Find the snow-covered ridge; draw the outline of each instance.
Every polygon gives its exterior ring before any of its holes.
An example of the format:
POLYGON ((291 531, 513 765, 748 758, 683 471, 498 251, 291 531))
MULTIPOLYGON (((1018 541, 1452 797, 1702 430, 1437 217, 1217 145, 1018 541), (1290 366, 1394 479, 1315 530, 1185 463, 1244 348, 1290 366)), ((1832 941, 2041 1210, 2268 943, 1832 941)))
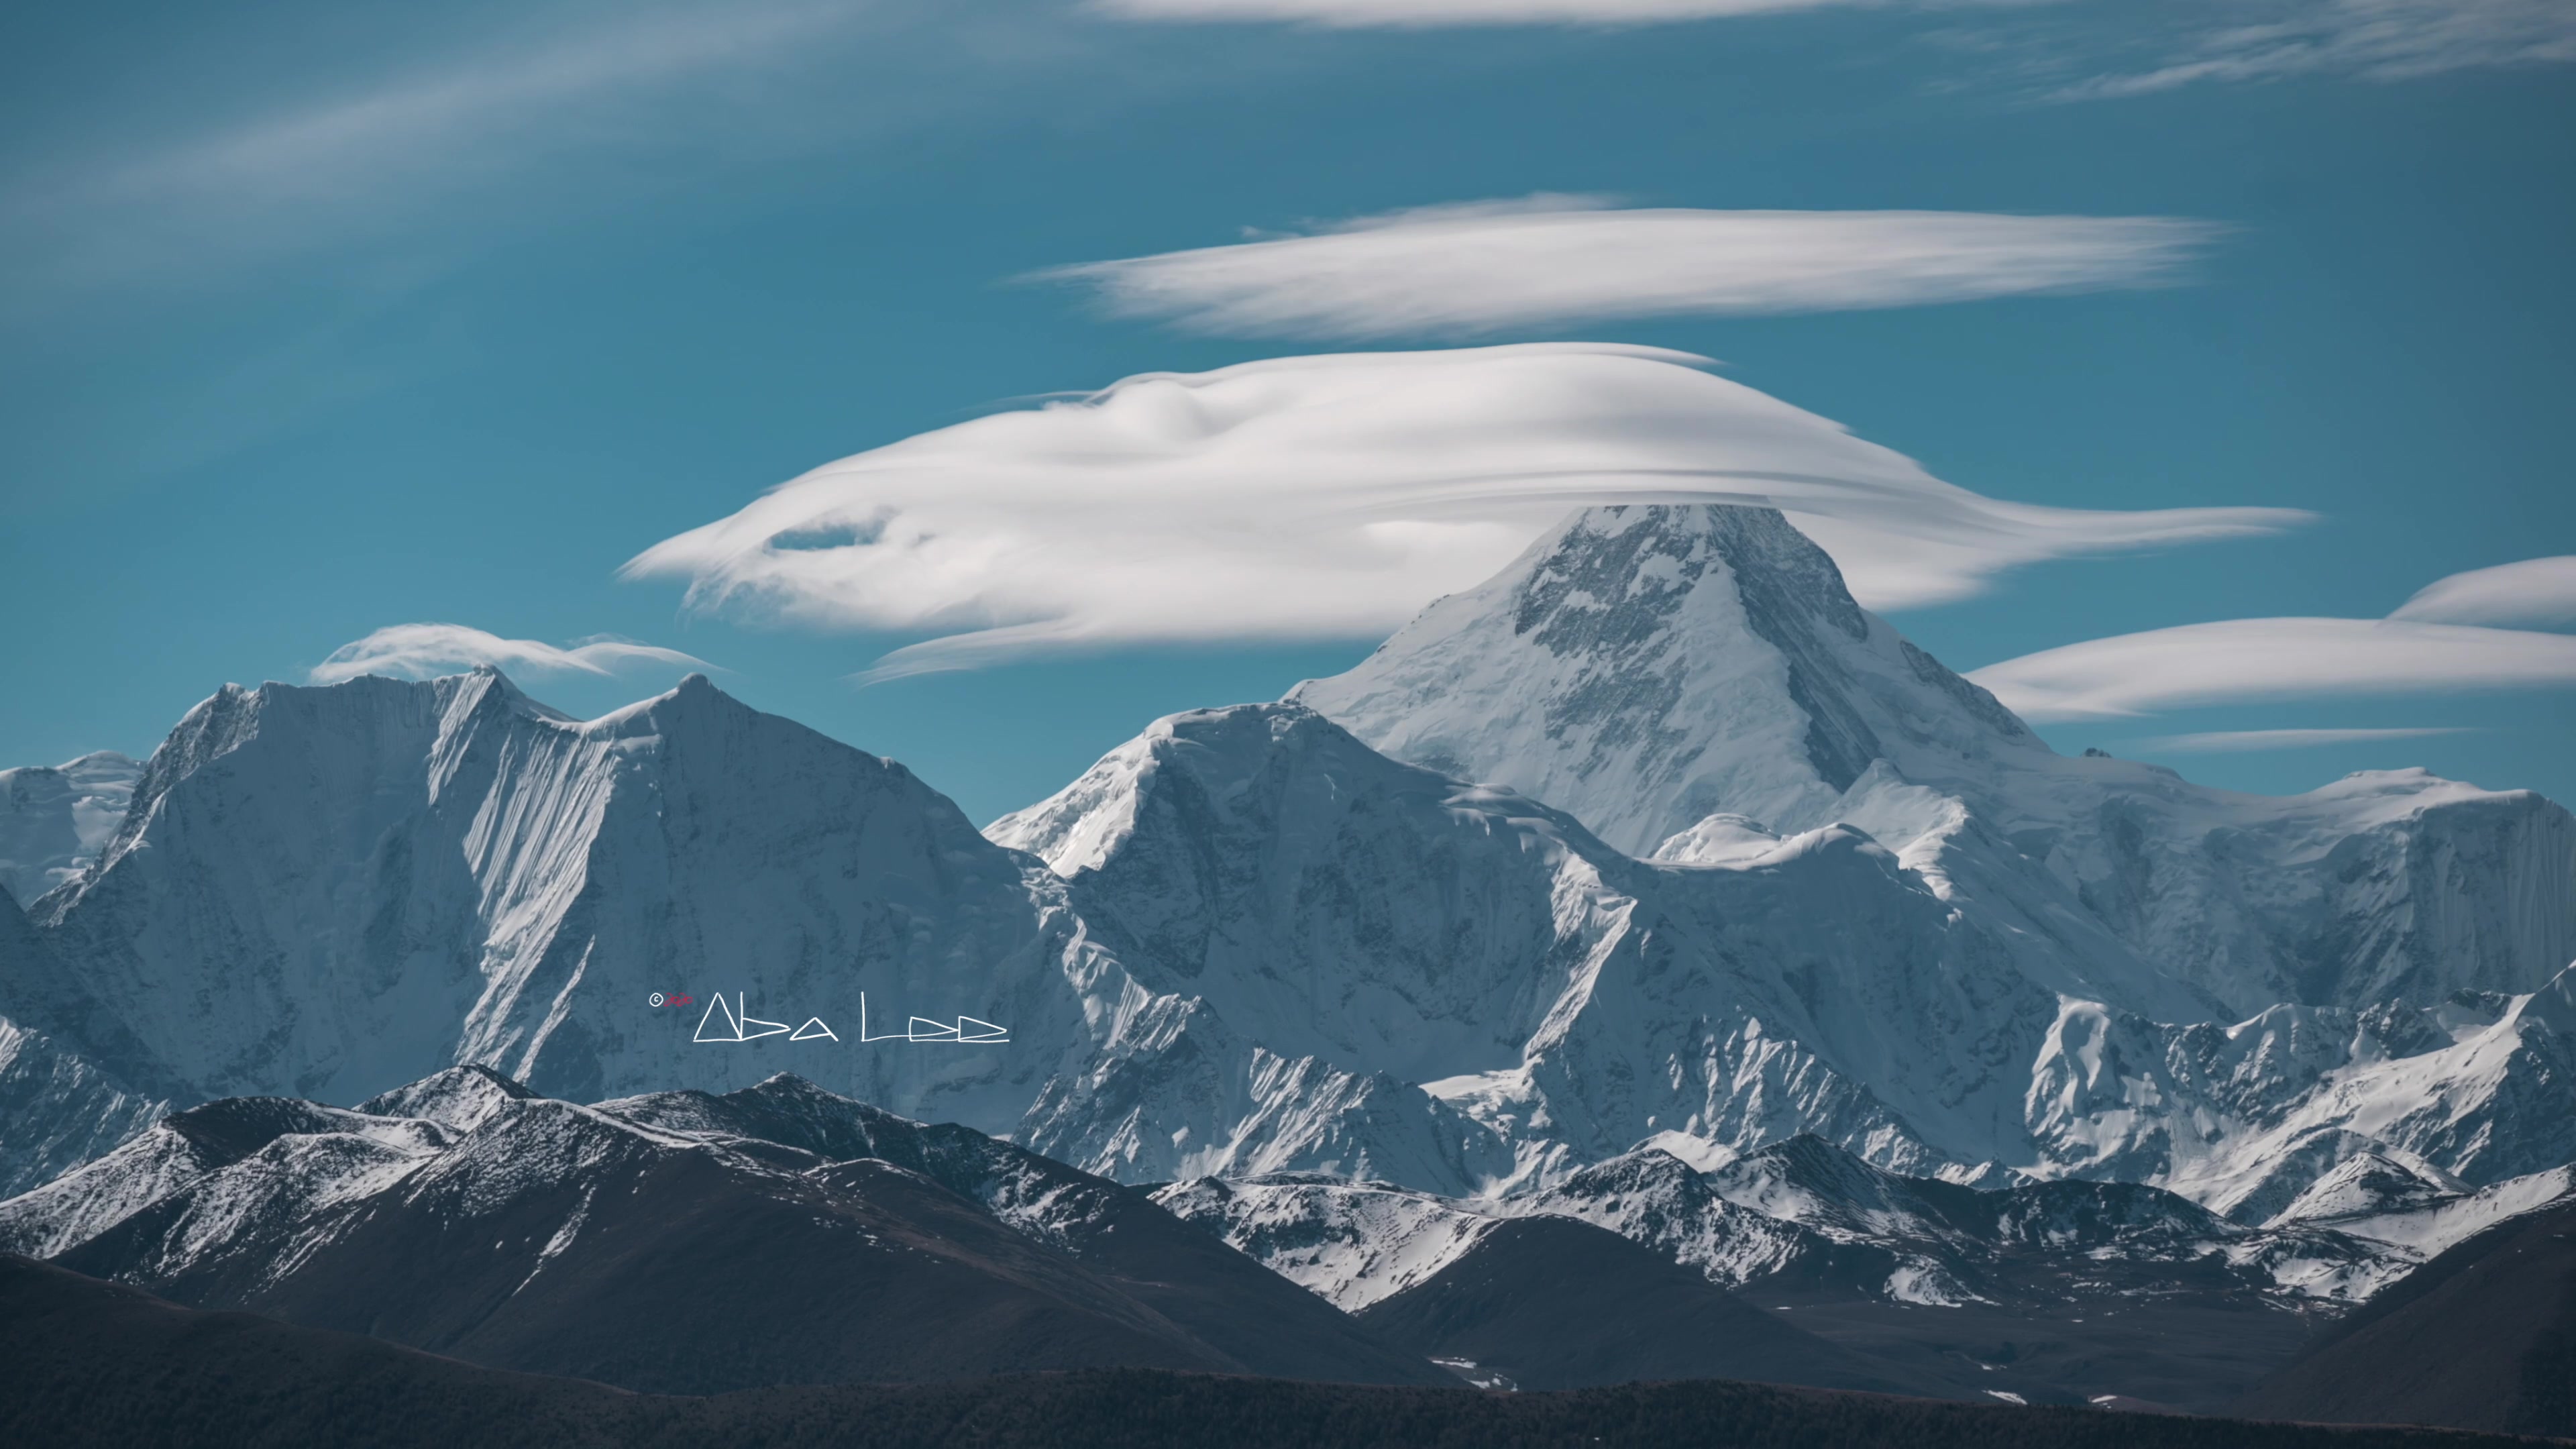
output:
POLYGON ((152 759, 98 860, 0 938, 0 1012, 17 1031, 0 1073, 32 1124, 0 1141, 0 1180, 37 1181, 183 1105, 235 1093, 359 1100, 465 1062, 571 1100, 743 1087, 783 1068, 902 1115, 949 1118, 1127 1182, 1320 1173, 1479 1201, 1553 1190, 1652 1141, 1710 1169, 1809 1133, 1886 1171, 1981 1185, 2078 1177, 2167 1186, 2251 1230, 2365 1152, 2481 1187, 2569 1161, 2576 1096, 2563 971, 2576 952, 2576 829, 2549 801, 2391 771, 2281 801, 2223 794, 2130 761, 2056 757, 1999 707, 1851 602, 1829 560, 1769 510, 1688 507, 1582 513, 1494 582, 1436 605, 1359 670, 1276 703, 1177 714, 1113 751, 1057 796, 978 831, 908 770, 736 703, 703 679, 589 722, 537 705, 491 670, 435 681, 225 689, 191 712, 152 759), (704 1045, 653 995, 720 993, 792 1022, 821 1017, 839 1038, 704 1045), (1010 1042, 891 1046, 852 1040, 862 990, 877 1013, 1006 1023, 1010 1042))
MULTIPOLYGON (((1376 1094, 1391 1104, 1418 1081, 1454 1119, 1375 1111, 1376 1121, 1411 1124, 1408 1147, 1329 1148, 1295 1114, 1327 1091, 1225 1109, 1266 1126, 1261 1140, 1190 1133, 1174 1151, 1132 1125, 1107 1144, 1042 1118, 1032 1144, 1151 1179, 1320 1167, 1459 1194, 1551 1179, 1671 1133, 1686 1151, 1722 1157, 1811 1131, 1887 1166, 1922 1175, 2106 1176, 2161 1183, 2256 1223, 2351 1151, 2383 1138, 2482 1182, 2566 1161, 2570 1073, 2554 1069, 2557 1039, 2530 1027, 2552 1009, 2501 997, 2481 1007, 2280 1007, 2236 1024, 2071 900, 2011 898, 2028 861, 1989 839, 1955 801, 1950 869, 1917 869, 1853 826, 1829 825, 1784 838, 1748 820, 1720 821, 1726 847, 1684 862, 1636 862, 1528 798, 1393 764, 1295 702, 1175 715, 1109 755, 1060 795, 993 825, 994 835, 1055 862, 1099 939, 1195 1005, 1162 1025, 1315 1061, 1372 1063, 1393 1076, 1376 1094)), ((1133 1078, 1094 1096, 1191 1101, 1191 1093, 1133 1078)))
POLYGON ((1613 845, 1640 855, 1719 810, 1798 830, 1830 822, 1837 802, 1875 762, 2045 757, 2046 747, 1984 691, 1952 674, 1853 602, 1832 560, 1772 509, 1696 506, 1591 508, 1575 515, 1485 585, 1438 601, 1349 674, 1301 683, 1289 697, 1335 718, 1381 750, 1463 779, 1503 782, 1575 814, 1613 845))
POLYGON ((1351 1312, 1436 1275, 1505 1219, 1530 1215, 1572 1216, 1622 1234, 1732 1289, 1785 1278, 1862 1297, 1930 1307, 2012 1301, 2034 1265, 2074 1265, 2089 1276, 2114 1263, 2140 1270, 2148 1283, 2189 1264, 2201 1264, 2203 1291, 2251 1291, 2289 1306, 2357 1303, 2475 1228, 2545 1205, 2566 1189, 2563 1171, 2474 1196, 2460 1193, 2369 1219, 2376 1236, 2339 1222, 2286 1221, 2256 1229, 2230 1223, 2183 1199, 2147 1186, 2066 1181, 1983 1189, 1883 1172, 1813 1137, 1798 1137, 1704 1173, 1657 1149, 1638 1149, 1541 1190, 1485 1199, 1452 1199, 1383 1184, 1304 1174, 1178 1182, 1156 1191, 1156 1201, 1351 1312))
POLYGON ((964 1116, 1007 1131, 1055 1065, 1028 1052, 820 1054, 767 1042, 719 1052, 692 1045, 689 1023, 649 1005, 653 993, 741 992, 773 1009, 857 1026, 860 989, 921 1012, 1003 1021, 1059 1050, 1078 1051, 1087 1031, 1073 978, 1112 975, 1025 860, 987 844, 950 803, 899 767, 734 702, 696 675, 668 694, 584 723, 537 705, 490 670, 418 684, 368 678, 329 688, 226 689, 192 712, 148 765, 132 812, 80 883, 47 899, 39 930, 65 970, 19 1005, 40 1021, 64 1024, 112 1069, 184 1101, 250 1089, 356 1100, 460 1061, 483 1063, 558 1091, 743 1086, 791 1063, 882 1100, 964 1116))
POLYGON ((1500 782, 1572 814, 1620 849, 1683 861, 1741 847, 1746 824, 1786 835, 1841 821, 1865 831, 1936 881, 2032 919, 2084 914, 2206 998, 2205 1020, 2238 1019, 2278 1002, 2358 1006, 2400 995, 2425 1002, 2458 989, 2527 993, 2576 956, 2576 818, 2533 793, 2486 791, 2412 771, 2370 773, 2291 798, 2251 797, 2194 786, 2158 766, 2054 755, 1986 693, 1949 671, 1851 601, 1829 559, 1772 510, 1695 505, 1587 509, 1483 586, 1439 601, 1352 671, 1290 693, 1379 749, 1461 779, 1500 782), (1710 844, 1688 838, 1714 815, 1732 816, 1710 844))

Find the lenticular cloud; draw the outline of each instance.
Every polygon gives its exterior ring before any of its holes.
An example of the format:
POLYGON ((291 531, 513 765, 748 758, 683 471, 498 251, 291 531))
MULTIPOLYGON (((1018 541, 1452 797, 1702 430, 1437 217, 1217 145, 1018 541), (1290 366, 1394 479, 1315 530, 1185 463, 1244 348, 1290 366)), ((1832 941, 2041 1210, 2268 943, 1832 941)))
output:
POLYGON ((2295 617, 2222 620, 2085 641, 1989 665, 1966 675, 2032 723, 2136 717, 2170 709, 2242 703, 2487 689, 2558 688, 2576 684, 2576 637, 2553 633, 2414 621, 2295 617))
POLYGON ((1863 602, 1889 608, 1969 595, 2000 569, 2049 557, 2279 530, 2306 515, 2248 507, 2100 513, 2002 502, 1958 488, 1830 421, 1705 371, 1706 359, 1648 347, 1565 343, 1427 352, 1286 357, 1197 374, 1139 374, 1084 398, 974 419, 828 464, 771 490, 736 513, 653 546, 625 566, 627 577, 686 579, 690 605, 822 627, 932 635, 881 660, 871 678, 956 668, 1037 651, 1125 643, 1364 637, 1391 630, 1436 596, 1479 582, 1570 509, 1596 503, 1708 501, 1780 505, 1838 557, 1863 602))
POLYGON ((2472 624, 2523 625, 2544 628, 2576 623, 2576 556, 2565 555, 2520 561, 2447 576, 2419 591, 2390 615, 2393 619, 2472 624))
POLYGON ((622 668, 644 665, 708 668, 705 662, 680 651, 604 636, 561 647, 534 640, 510 639, 465 626, 442 623, 409 623, 384 627, 339 648, 308 672, 309 683, 329 685, 366 675, 419 678, 485 665, 532 673, 608 675, 622 668))
POLYGON ((1427 207, 1346 221, 1312 234, 1060 267, 1036 275, 1092 288, 1114 314, 1173 321, 1192 330, 1227 335, 1346 339, 1462 337, 1618 318, 1745 315, 1883 308, 2162 285, 2179 279, 2220 230, 2205 222, 2165 217, 2025 216, 1951 212, 1614 209, 1595 197, 1539 195, 1519 200, 1427 207))

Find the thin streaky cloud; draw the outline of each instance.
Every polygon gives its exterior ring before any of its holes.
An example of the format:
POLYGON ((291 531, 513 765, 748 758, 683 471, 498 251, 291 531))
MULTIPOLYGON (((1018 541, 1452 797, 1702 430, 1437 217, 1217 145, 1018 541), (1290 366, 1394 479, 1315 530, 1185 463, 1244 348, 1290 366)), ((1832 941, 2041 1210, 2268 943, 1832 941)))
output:
POLYGON ((462 625, 426 622, 388 626, 341 647, 308 672, 308 682, 329 685, 365 675, 424 678, 488 665, 506 670, 543 674, 582 674, 605 677, 630 668, 654 666, 702 669, 714 667, 681 651, 605 636, 558 646, 535 640, 511 639, 462 625))
POLYGON ((2169 285, 2183 280, 2224 229, 2209 222, 2169 217, 2030 216, 1937 212, 1829 212, 1611 208, 1598 197, 1543 196, 1428 207, 1351 219, 1303 235, 1052 268, 1031 278, 1088 286, 1111 314, 1167 321, 1210 334, 1350 340, 1466 337, 1606 320, 1838 311, 2169 285))
POLYGON ((1594 343, 1543 343, 1442 351, 1282 357, 1204 373, 1132 376, 1083 399, 977 418, 828 464, 629 561, 626 576, 685 580, 690 608, 817 627, 929 636, 879 662, 876 679, 1100 645, 1383 636, 1434 598, 1487 578, 1572 508, 1616 502, 1721 502, 1782 506, 1834 554, 1864 604, 1895 608, 1976 594, 2004 569, 2044 559, 2273 532, 2308 521, 2291 509, 2217 508, 2116 512, 2050 508, 1985 497, 1935 478, 1905 456, 1855 437, 1836 423, 1706 371, 1706 359, 1656 348, 1594 343))
POLYGON ((1133 21, 1296 23, 1335 28, 1412 29, 1470 26, 1629 26, 1693 21, 1844 5, 1884 3, 1880 0, 1091 0, 1086 9, 1103 16, 1133 21))
POLYGON ((370 272, 438 271, 427 258, 491 228, 491 213, 459 202, 551 174, 557 183, 505 213, 514 218, 660 184, 678 167, 795 146, 807 134, 880 128, 954 105, 974 84, 902 84, 904 78, 952 61, 937 7, 920 0, 748 0, 738 5, 649 0, 621 7, 531 5, 513 26, 425 47, 435 53, 367 75, 359 61, 342 67, 355 78, 270 99, 232 121, 200 121, 175 137, 88 154, 68 150, 8 177, 0 190, 0 265, 47 280, 49 291, 169 273, 185 275, 270 254, 317 252, 361 238, 387 244, 370 272), (782 92, 792 83, 805 100, 786 105, 782 92))
POLYGON ((2175 708, 2319 698, 2387 696, 2490 689, 2561 688, 2576 685, 2576 636, 2455 624, 2332 618, 2249 618, 2180 626, 2075 643, 1987 666, 1967 675, 2033 722, 2140 717, 2175 708))
POLYGON ((2246 753, 2347 744, 2418 739, 2475 732, 2469 727, 2397 727, 2393 728, 2295 728, 2187 733, 2123 741, 2125 746, 2153 753, 2246 753))
POLYGON ((2256 0, 2224 7, 2223 16, 2176 39, 2163 62, 2135 71, 2100 75, 2063 90, 2061 99, 2096 99, 2147 94, 2203 83, 2260 82, 2321 74, 2386 83, 2469 69, 2576 62, 2576 7, 2565 0, 2256 0))
POLYGON ((2576 623, 2576 556, 2554 556, 2516 562, 2454 574, 2425 587, 2389 615, 2392 619, 2542 627, 2576 623))
POLYGON ((220 192, 247 187, 298 192, 337 189, 354 173, 452 159, 519 130, 543 115, 631 91, 654 89, 688 76, 762 62, 847 21, 846 6, 771 3, 717 11, 645 7, 617 21, 526 49, 513 48, 389 81, 376 90, 280 115, 144 160, 98 178, 103 191, 152 192, 183 188, 220 192))

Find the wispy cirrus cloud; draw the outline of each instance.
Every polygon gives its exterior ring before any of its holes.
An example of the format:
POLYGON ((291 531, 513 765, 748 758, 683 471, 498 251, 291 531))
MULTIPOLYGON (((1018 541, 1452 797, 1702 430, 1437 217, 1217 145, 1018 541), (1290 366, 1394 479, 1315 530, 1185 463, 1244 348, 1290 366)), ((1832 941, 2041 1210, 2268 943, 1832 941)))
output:
POLYGON ((2156 13, 2166 26, 2181 26, 2163 45, 2161 58, 2136 69, 2098 75, 2065 88, 2062 98, 2085 99, 2137 95, 2202 83, 2257 82, 2313 75, 2345 76, 2370 81, 2396 81, 2460 70, 2576 61, 2576 7, 2563 0, 2235 0, 2221 7, 2178 7, 2156 13))
POLYGON ((1514 25, 1621 26, 1680 22, 1851 4, 1875 4, 1885 0, 1090 0, 1086 8, 1097 14, 1128 20, 1211 22, 1289 22, 1341 28, 1417 28, 1514 25))
POLYGON ((2209 222, 2163 217, 2026 216, 1943 212, 1835 212, 1617 208, 1609 198, 1544 194, 1525 198, 1423 207, 1333 223, 1308 234, 1048 269, 1034 277, 1093 288, 1113 314, 1173 321, 1195 331, 1234 335, 1360 340, 1470 336, 1599 320, 1853 310, 2177 283, 2223 230, 2209 222))
POLYGON ((2035 57, 2038 70, 2085 77, 2056 88, 2057 99, 2093 99, 2150 93, 2196 84, 2260 82, 2313 74, 2387 82, 2466 69, 2576 61, 2576 9, 2561 0, 2163 0, 2153 5, 2086 7, 2039 0, 1087 0, 1088 13, 1126 21, 1271 23, 1335 29, 1413 29, 1524 26, 1612 29, 1844 7, 1939 14, 1990 5, 1997 10, 2034 12, 1951 32, 1951 42, 2035 57))
POLYGON ((501 43, 343 95, 323 98, 146 156, 91 178, 101 194, 164 194, 178 189, 237 195, 245 189, 272 196, 335 192, 388 167, 403 173, 460 164, 483 169, 524 159, 524 152, 486 150, 516 139, 524 143, 550 119, 624 96, 655 93, 685 80, 768 63, 851 20, 851 6, 788 0, 762 0, 734 8, 643 4, 620 12, 615 20, 551 35, 502 37, 501 43))
POLYGON ((2201 732, 2145 738, 2123 742, 2129 746, 2155 753, 2240 753, 2427 738, 2473 732, 2467 727, 2397 727, 2393 728, 2297 728, 2201 732))
MULTIPOLYGON (((2310 617, 2236 619, 2180 626, 2080 642, 1989 665, 1968 675, 2033 722, 2136 717, 2177 708, 2337 697, 2353 698, 2464 690, 2568 687, 2576 684, 2576 636, 2489 624, 2546 624, 2576 620, 2576 556, 2530 560, 2447 576, 2420 590, 2384 620, 2310 617)), ((2267 732, 2210 735, 2214 739, 2250 738, 2267 732)))
POLYGON ((1834 553, 1863 601, 1883 608, 1974 594, 1998 571, 2038 559, 2276 531, 2308 515, 2260 507, 2101 512, 2010 503, 1961 489, 1828 420, 1706 371, 1704 358, 1638 346, 1564 342, 1424 352, 1286 357, 1203 373, 1132 376, 1086 398, 976 419, 840 460, 779 486, 733 514, 653 546, 625 566, 628 577, 686 579, 691 606, 835 628, 932 634, 880 662, 873 678, 961 667, 1041 651, 1116 643, 1363 637, 1388 632, 1433 598, 1487 577, 1569 509, 1593 503, 1714 501, 1780 505, 1834 553))
POLYGON ((607 676, 625 669, 648 665, 700 669, 713 667, 681 651, 604 636, 561 647, 534 640, 510 639, 465 626, 441 623, 413 623, 384 627, 338 649, 308 672, 309 683, 331 684, 366 675, 424 678, 485 665, 527 673, 607 676))
POLYGON ((429 12, 394 53, 367 27, 338 32, 322 66, 279 61, 159 129, 96 146, 67 141, 18 157, 0 186, 0 265, 54 284, 118 281, 370 243, 398 254, 370 258, 371 273, 407 280, 442 264, 424 259, 515 222, 634 195, 750 157, 770 157, 854 137, 878 136, 975 107, 1045 66, 1056 41, 1098 28, 1021 3, 977 24, 930 0, 635 0, 630 5, 538 0, 520 6, 429 12), (1008 25, 1013 40, 986 44, 983 33, 1008 25))

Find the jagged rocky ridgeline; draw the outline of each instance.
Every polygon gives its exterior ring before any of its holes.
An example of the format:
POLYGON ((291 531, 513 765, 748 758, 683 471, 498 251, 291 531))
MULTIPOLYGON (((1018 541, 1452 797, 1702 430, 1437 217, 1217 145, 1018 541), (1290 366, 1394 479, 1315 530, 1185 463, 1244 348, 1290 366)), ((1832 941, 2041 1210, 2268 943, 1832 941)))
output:
POLYGON ((576 1107, 476 1067, 457 1067, 349 1109, 278 1097, 228 1098, 172 1115, 111 1153, 0 1207, 0 1249, 128 1283, 191 1307, 251 1310, 506 1367, 693 1394, 778 1383, 940 1379, 1027 1368, 1160 1367, 1356 1382, 1479 1381, 1545 1389, 1674 1377, 1727 1377, 1957 1398, 2079 1403, 2110 1396, 2201 1411, 2219 1409, 2292 1354, 2306 1325, 2483 1229, 2568 1197, 2565 1171, 2468 1195, 2357 1160, 2287 1221, 2247 1230, 2156 1187, 2065 1180, 1988 1189, 1891 1174, 1804 1136, 1704 1172, 1649 1147, 1514 1198, 1459 1200, 1313 1174, 1178 1182, 1146 1195, 957 1125, 926 1126, 783 1075, 728 1094, 661 1092, 576 1107))
POLYGON ((703 1394, 781 1383, 950 1379, 1032 1369, 1155 1367, 1345 1382, 1439 1384, 1452 1379, 1128 1189, 963 1128, 919 1124, 783 1076, 725 1096, 678 1090, 582 1106, 551 1100, 478 1067, 459 1067, 347 1110, 284 1098, 230 1098, 174 1115, 105 1157, 0 1207, 0 1248, 135 1285, 191 1307, 252 1310, 313 1327, 360 1332, 488 1365, 586 1378, 644 1391, 703 1394))
POLYGON ((568 720, 487 671, 442 680, 224 690, 190 713, 148 763, 96 858, 31 863, 67 877, 0 925, 0 1192, 33 1186, 183 1105, 248 1092, 352 1102, 459 1061, 487 1064, 562 1098, 745 1087, 785 1067, 894 1112, 958 1121, 1126 1182, 1293 1172, 1376 1179, 1447 1197, 1544 1190, 1651 1140, 1704 1167, 1810 1132, 1880 1168, 1980 1185, 2010 1174, 2155 1183, 2256 1228, 2365 1155, 2451 1191, 2490 1186, 2576 1158, 2576 824, 2550 801, 2398 771, 2279 800, 2205 790, 2149 765, 2054 755, 2004 709, 1852 603, 1829 559, 1770 510, 1690 507, 1585 511, 1488 584, 1435 605, 1355 671, 1277 702, 1164 719, 1052 799, 978 830, 907 770, 736 703, 703 680, 595 721, 568 720), (856 1022, 862 990, 875 1010, 1006 1024, 1009 1043, 703 1042, 653 992, 741 992, 764 1018, 856 1022))

